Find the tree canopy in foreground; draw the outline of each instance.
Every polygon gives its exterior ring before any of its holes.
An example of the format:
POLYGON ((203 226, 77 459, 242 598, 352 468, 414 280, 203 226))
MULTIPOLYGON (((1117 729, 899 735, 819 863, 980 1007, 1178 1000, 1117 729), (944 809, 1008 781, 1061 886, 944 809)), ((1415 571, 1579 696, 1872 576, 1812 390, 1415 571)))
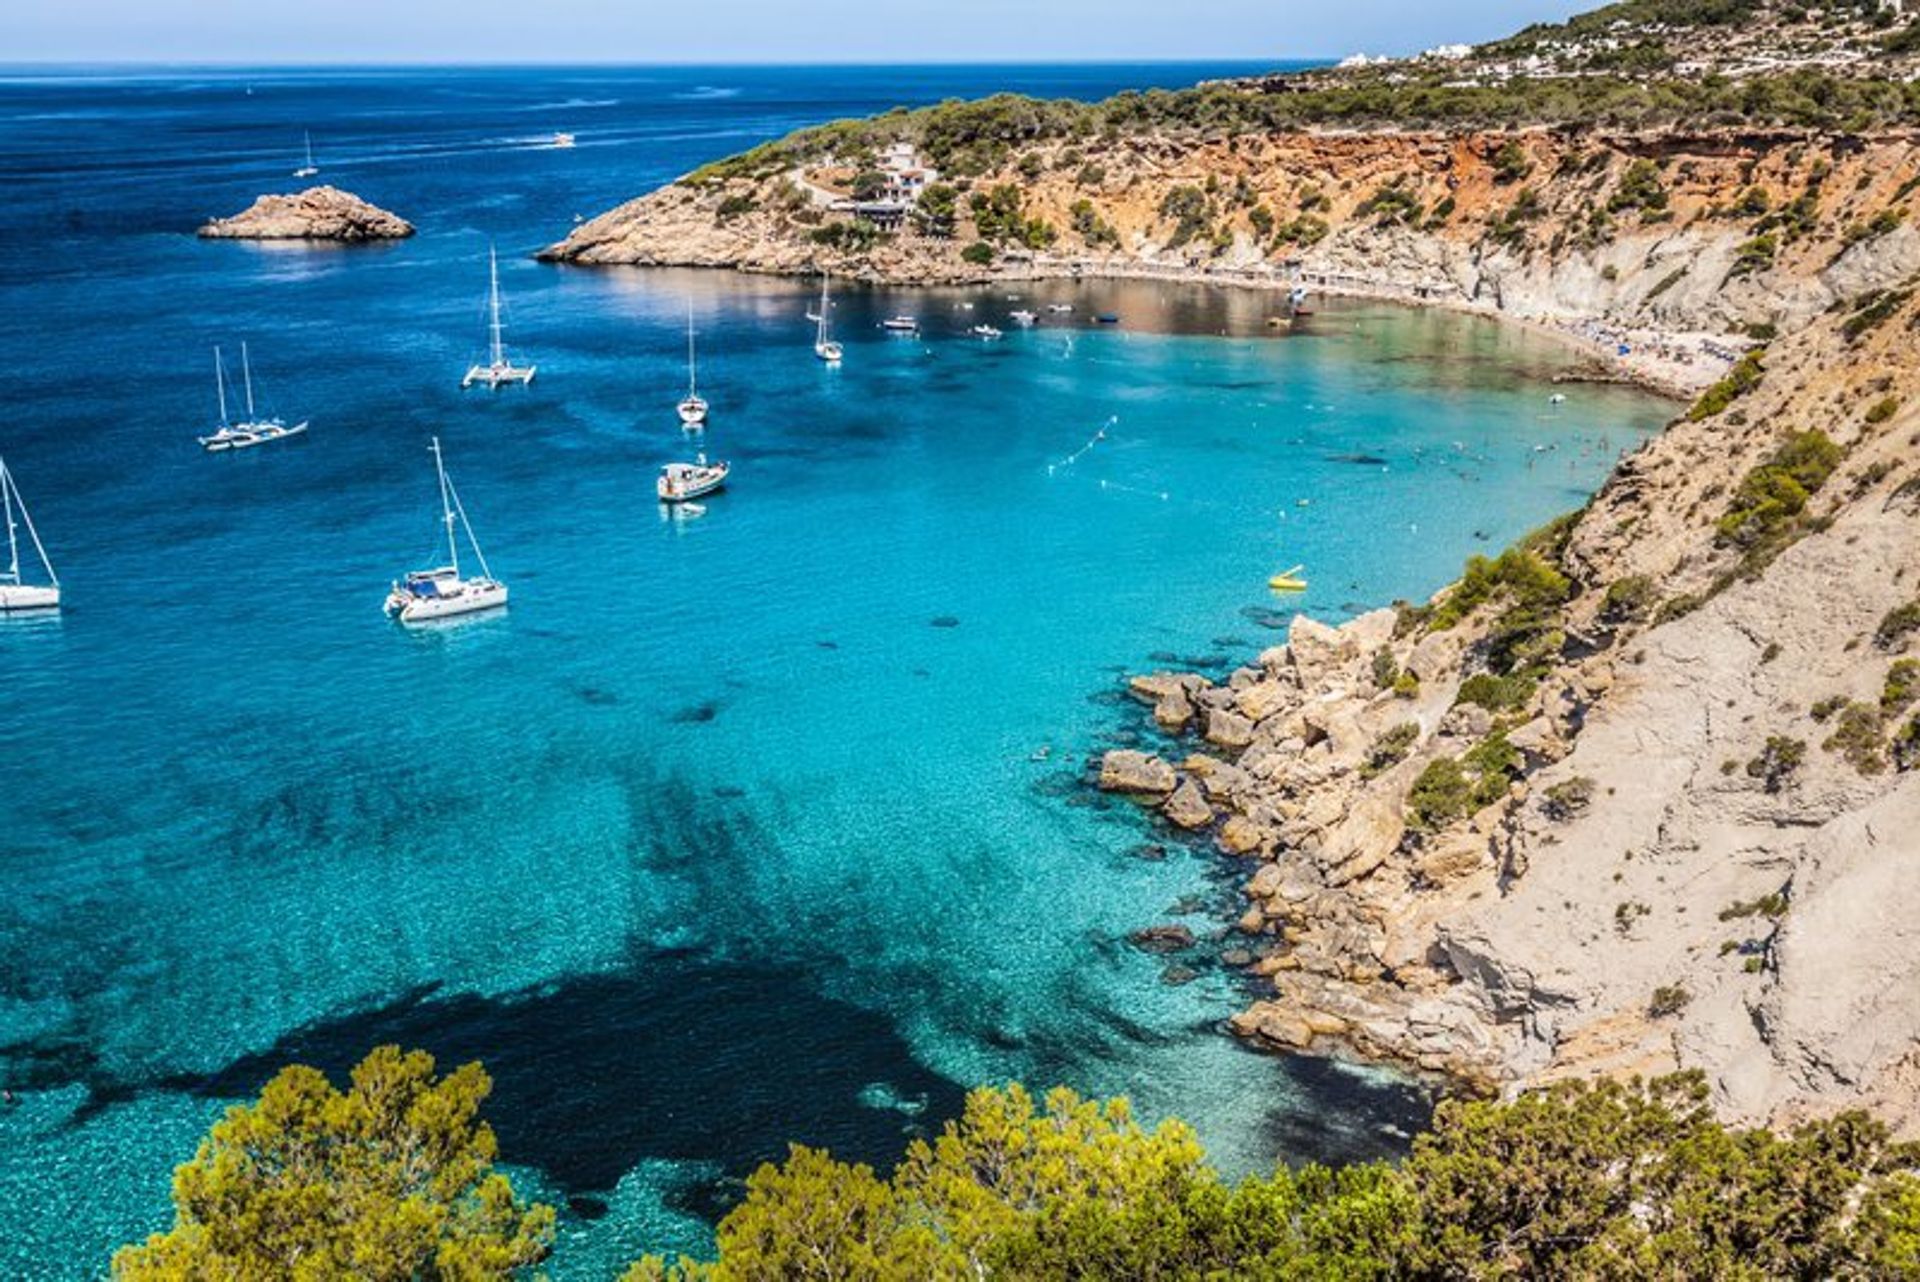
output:
POLYGON ((173 1182, 174 1228, 115 1254, 113 1274, 126 1282, 275 1279, 445 1282, 511 1277, 549 1255, 554 1219, 552 1208, 520 1203, 505 1176, 492 1170, 496 1138, 477 1113, 492 1084, 479 1064, 468 1064, 436 1080, 433 1057, 388 1046, 377 1049, 352 1071, 350 1088, 342 1092, 314 1069, 294 1065, 273 1078, 254 1105, 234 1106, 212 1129, 193 1160, 177 1168, 173 1182))
MULTIPOLYGON (((1209 1167, 1194 1132, 1177 1120, 1146 1129, 1123 1101, 1092 1102, 1058 1089, 1040 1102, 1019 1086, 977 1090, 938 1137, 912 1143, 891 1177, 801 1146, 750 1176, 744 1198, 718 1226, 716 1261, 642 1259, 623 1282, 920 1282, 925 1279, 1329 1280, 1566 1278, 1865 1279, 1920 1276, 1920 1145, 1893 1143, 1884 1125, 1856 1112, 1779 1133, 1728 1128, 1712 1117, 1703 1080, 1687 1074, 1648 1083, 1560 1084, 1509 1102, 1445 1102, 1405 1162, 1288 1169, 1230 1184, 1209 1167)), ((360 1066, 345 1094, 309 1068, 286 1069, 252 1106, 234 1108, 175 1179, 176 1228, 115 1257, 120 1279, 502 1279, 527 1276, 550 1249, 552 1210, 520 1203, 492 1165, 493 1137, 475 1113, 489 1085, 476 1064, 435 1081, 431 1058, 382 1047, 360 1066)))

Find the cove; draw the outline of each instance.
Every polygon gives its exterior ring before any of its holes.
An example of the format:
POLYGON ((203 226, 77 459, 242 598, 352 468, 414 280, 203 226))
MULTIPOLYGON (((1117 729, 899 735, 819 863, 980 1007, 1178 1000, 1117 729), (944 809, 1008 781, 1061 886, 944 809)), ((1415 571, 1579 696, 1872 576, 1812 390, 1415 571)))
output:
MULTIPOLYGON (((166 1223, 166 1180, 218 1112, 292 1058, 339 1070, 384 1039, 488 1063, 505 1159, 566 1211, 557 1277, 605 1277, 638 1249, 696 1249, 751 1167, 795 1139, 879 1163, 952 1113, 967 1086, 1010 1080, 1133 1096, 1147 1117, 1187 1117, 1228 1170, 1395 1151, 1422 1116, 1416 1094, 1338 1065, 1253 1056, 1218 1031, 1244 994, 1229 967, 1230 871, 1085 784, 1088 761, 1144 734, 1123 675, 1163 665, 1246 663, 1302 608, 1330 620, 1439 588, 1461 563, 1584 501, 1620 453, 1664 421, 1665 404, 1620 388, 1578 387, 1547 403, 1565 352, 1528 334, 1466 317, 1329 301, 1297 336, 1268 333, 1262 296, 1148 282, 838 294, 844 368, 820 367, 803 314, 814 284, 718 273, 555 270, 513 254, 566 225, 539 156, 496 156, 450 97, 440 126, 462 158, 403 168, 364 123, 363 191, 421 224, 416 240, 362 254, 197 244, 159 223, 104 162, 71 254, 31 286, 0 284, 12 347, 36 351, 1 441, 69 588, 57 625, 0 628, 5 823, 0 834, 0 1077, 24 1097, 0 1118, 0 1270, 16 1276, 93 1277, 111 1248, 166 1223), (511 609, 467 626, 409 635, 380 616, 387 582, 435 546, 430 434, 437 434, 511 609), (202 353, 245 334, 282 410, 314 419, 305 440, 251 456, 208 460, 189 441, 212 410, 202 353), (656 465, 685 448, 675 422, 688 302, 700 331, 709 451, 734 462, 736 481, 695 520, 663 518, 650 490, 656 465), (501 237, 513 341, 541 366, 531 388, 462 395, 491 237, 501 237), (1055 301, 1071 318, 980 343, 970 325, 1055 301), (1178 920, 1198 942, 1170 958, 1130 946, 1131 931, 1178 920), (1274 598, 1266 577, 1301 562, 1312 586, 1301 598, 1274 598), (902 310, 922 316, 919 340, 884 337, 875 322, 902 310)), ((581 146, 567 193, 591 209, 637 177, 581 146)), ((188 93, 180 110, 244 134, 220 85, 188 93)), ((159 130, 155 154, 186 184, 205 154, 159 130)), ((462 91, 564 102, 552 84, 508 80, 462 91)), ((221 208, 262 171, 205 175, 221 208)), ((36 179, 21 188, 44 214, 72 196, 36 179)))

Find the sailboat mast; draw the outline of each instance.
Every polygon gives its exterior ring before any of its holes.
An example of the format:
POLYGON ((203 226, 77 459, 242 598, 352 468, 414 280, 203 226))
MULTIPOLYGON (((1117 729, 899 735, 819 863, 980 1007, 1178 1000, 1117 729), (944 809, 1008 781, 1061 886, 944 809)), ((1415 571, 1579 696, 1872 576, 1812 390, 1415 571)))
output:
POLYGON ((505 365, 497 266, 497 250, 490 244, 490 306, 491 362, 494 367, 505 365))
POLYGON ((216 376, 216 384, 220 410, 220 423, 224 427, 229 425, 229 415, 225 395, 224 372, 224 364, 220 348, 216 345, 215 352, 216 376))
POLYGON ((435 456, 438 481, 443 508, 443 518, 447 534, 451 566, 458 577, 459 571, 455 519, 450 491, 450 483, 445 471, 441 447, 436 435, 431 440, 431 449, 435 456))
POLYGON ((697 383, 693 313, 690 300, 688 305, 687 324, 688 359, 689 367, 689 398, 697 396, 697 383))
POLYGON ((819 312, 817 334, 817 343, 824 343, 827 333, 828 291, 829 275, 823 272, 822 285, 822 294, 819 312))
POLYGON ((19 562, 16 527, 13 511, 11 479, 2 460, 0 462, 0 502, 4 502, 6 523, 9 542, 10 563, 6 578, 17 585, 20 581, 19 562))
POLYGON ((247 414, 247 421, 251 424, 256 418, 256 414, 250 374, 250 362, 247 342, 243 341, 242 346, 243 368, 243 376, 247 414))
POLYGON ((311 144, 311 136, 310 131, 304 131, 305 143, 305 147, 306 167, 310 170, 314 168, 313 156, 311 144))
POLYGON ((4 462, 0 462, 0 492, 6 495, 6 516, 8 527, 10 551, 10 576, 15 583, 20 583, 19 560, 13 513, 16 506, 52 587, 58 588, 59 582, 25 504, 4 462))

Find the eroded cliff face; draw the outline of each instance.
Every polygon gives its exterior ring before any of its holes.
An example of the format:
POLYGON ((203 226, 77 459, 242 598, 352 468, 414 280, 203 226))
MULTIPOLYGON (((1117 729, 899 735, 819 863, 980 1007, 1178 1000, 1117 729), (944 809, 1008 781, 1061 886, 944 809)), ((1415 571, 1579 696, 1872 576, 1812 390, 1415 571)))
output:
POLYGON ((1177 266, 1224 271, 1271 270, 1337 286, 1378 287, 1530 317, 1725 332, 1756 321, 1793 329, 1836 302, 1920 268, 1920 234, 1888 210, 1906 209, 1920 159, 1914 140, 1741 132, 1639 136, 1537 131, 1454 135, 1297 133, 1219 138, 1155 136, 1041 144, 1009 156, 998 171, 956 181, 958 217, 946 236, 906 229, 855 249, 815 238, 849 218, 827 210, 811 169, 669 186, 583 224, 546 254, 560 261, 730 267, 787 274, 820 270, 891 282, 958 282, 1012 275, 1177 266), (1010 190, 1031 235, 989 224, 998 257, 986 266, 962 258, 983 230, 971 200, 1010 190))

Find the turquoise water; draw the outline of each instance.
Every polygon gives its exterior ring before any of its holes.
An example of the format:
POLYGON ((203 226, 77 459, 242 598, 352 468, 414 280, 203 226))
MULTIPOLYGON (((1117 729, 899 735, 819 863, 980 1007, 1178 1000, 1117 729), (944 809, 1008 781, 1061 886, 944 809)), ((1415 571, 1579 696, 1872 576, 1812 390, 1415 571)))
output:
MULTIPOLYGON (((1015 72, 948 69, 945 80, 703 69, 587 85, 562 72, 260 81, 249 99, 237 79, 0 85, 0 168, 12 169, 0 278, 0 334, 20 362, 0 437, 68 589, 63 619, 0 624, 0 1077, 20 1098, 0 1115, 0 1270, 13 1277, 90 1277, 113 1245, 165 1225, 167 1175, 221 1109, 294 1057, 340 1069, 385 1039, 487 1062, 498 1084, 491 1116, 520 1179, 566 1207, 557 1276, 606 1278, 639 1249, 699 1249, 745 1173, 795 1139, 880 1163, 954 1111, 967 1085, 1011 1078, 1133 1096, 1149 1114, 1191 1118, 1228 1168, 1393 1151, 1421 1103, 1387 1079, 1246 1054, 1217 1030, 1245 994, 1212 960, 1235 899, 1231 870, 1181 844, 1084 785, 1087 762, 1140 732, 1121 674, 1176 661, 1225 670, 1281 639, 1286 609, 1262 585, 1274 570, 1304 562, 1314 587, 1298 604, 1329 619, 1436 588, 1461 562, 1578 503, 1666 408, 1623 389, 1576 388, 1550 408, 1544 381, 1567 358, 1531 336, 1462 317, 1329 302, 1302 335, 1271 335, 1262 296, 1147 283, 840 296, 841 370, 811 359, 807 283, 703 272, 557 270, 521 256, 571 220, 745 140, 878 101, 995 88, 1015 72), (421 223, 413 242, 351 251, 195 243, 193 214, 237 208, 278 174, 260 99, 315 127, 325 175, 421 223), (437 433, 511 609, 495 618, 407 633, 379 613, 388 579, 432 556, 436 527, 428 434, 437 433), (673 419, 688 301, 701 330, 712 451, 735 462, 735 483, 696 519, 668 519, 651 499, 652 470, 684 447, 673 419), (224 459, 192 447, 211 412, 208 348, 245 337, 276 409, 314 421, 305 440, 224 459), (457 378, 477 349, 488 237, 501 241, 516 344, 541 370, 530 389, 461 395, 457 378), (1123 317, 1113 329, 1063 321, 986 345, 963 335, 975 321, 1058 300, 1123 317), (1204 937, 1184 986, 1123 941, 1128 930, 1179 916, 1204 937), (583 135, 571 154, 498 145, 513 115, 583 135), (131 123, 153 141, 135 177, 113 159, 131 123), (924 318, 922 339, 887 339, 872 323, 902 309, 924 318)), ((1085 68, 1060 70, 1057 92, 1105 90, 1085 68)))

